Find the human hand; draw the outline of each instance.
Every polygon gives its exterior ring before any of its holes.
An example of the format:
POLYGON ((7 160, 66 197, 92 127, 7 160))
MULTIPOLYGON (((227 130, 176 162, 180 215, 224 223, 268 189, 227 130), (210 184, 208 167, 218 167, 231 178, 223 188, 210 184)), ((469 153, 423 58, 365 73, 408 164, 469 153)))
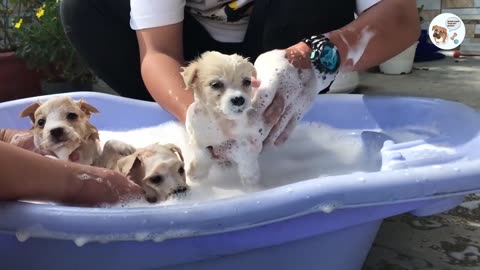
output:
POLYGON ((318 91, 312 83, 313 73, 311 63, 309 58, 311 50, 305 43, 301 42, 284 50, 274 50, 263 54, 258 58, 255 64, 258 78, 263 82, 258 89, 254 101, 256 112, 263 115, 264 129, 264 146, 273 145, 281 145, 286 141, 300 119, 313 102, 318 91))
POLYGON ((36 148, 34 141, 34 136, 32 130, 26 130, 6 129, 0 129, 0 141, 2 141, 22 148, 42 155, 53 155, 53 153, 36 148))
POLYGON ((35 147, 34 144, 33 136, 33 132, 29 130, 25 130, 5 129, 0 129, 0 141, 2 141, 28 150, 33 151, 35 147))
POLYGON ((71 183, 68 187, 64 198, 63 203, 74 205, 87 206, 97 206, 103 204, 110 204, 117 203, 124 200, 135 199, 143 197, 143 191, 141 187, 118 172, 102 168, 76 164, 71 164, 68 166, 73 166, 72 170, 68 177, 67 181, 71 181, 71 183))

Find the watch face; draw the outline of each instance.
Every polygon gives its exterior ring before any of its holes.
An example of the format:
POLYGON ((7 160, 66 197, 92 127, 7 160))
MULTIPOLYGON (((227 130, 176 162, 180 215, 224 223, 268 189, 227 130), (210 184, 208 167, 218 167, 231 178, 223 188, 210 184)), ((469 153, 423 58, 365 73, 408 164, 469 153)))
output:
POLYGON ((338 51, 334 45, 330 43, 325 43, 322 49, 322 51, 320 57, 320 61, 325 68, 330 72, 336 72, 339 66, 340 62, 338 51))

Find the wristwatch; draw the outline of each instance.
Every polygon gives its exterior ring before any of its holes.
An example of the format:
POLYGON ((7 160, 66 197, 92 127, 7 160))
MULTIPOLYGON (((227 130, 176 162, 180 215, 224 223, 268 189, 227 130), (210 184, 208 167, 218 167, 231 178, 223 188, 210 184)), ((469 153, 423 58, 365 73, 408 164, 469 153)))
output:
POLYGON ((338 73, 340 62, 340 56, 337 48, 328 38, 323 35, 314 35, 301 41, 305 43, 310 47, 312 51, 310 57, 311 62, 314 69, 318 72, 321 77, 326 80, 329 76, 332 80, 327 88, 319 92, 321 94, 328 92, 330 87, 333 82, 335 77, 338 73))
POLYGON ((312 51, 310 57, 313 67, 317 69, 321 74, 325 73, 329 74, 333 74, 337 73, 340 63, 340 57, 337 48, 328 38, 323 35, 314 35, 306 39, 301 40, 305 43, 310 47, 312 51))

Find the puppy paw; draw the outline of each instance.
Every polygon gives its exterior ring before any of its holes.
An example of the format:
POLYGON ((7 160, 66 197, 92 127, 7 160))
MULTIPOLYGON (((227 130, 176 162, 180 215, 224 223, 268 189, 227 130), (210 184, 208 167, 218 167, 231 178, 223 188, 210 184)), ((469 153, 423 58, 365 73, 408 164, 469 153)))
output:
POLYGON ((209 172, 210 168, 209 164, 205 163, 198 162, 192 161, 187 171, 187 176, 191 182, 199 182, 208 177, 209 172))
POLYGON ((250 175, 252 176, 241 176, 241 181, 243 186, 248 189, 255 189, 256 185, 257 187, 259 183, 259 176, 255 175, 250 175))
POLYGON ((129 144, 120 141, 114 140, 110 140, 105 143, 104 150, 109 152, 118 154, 122 156, 127 156, 133 154, 136 150, 136 148, 129 144))

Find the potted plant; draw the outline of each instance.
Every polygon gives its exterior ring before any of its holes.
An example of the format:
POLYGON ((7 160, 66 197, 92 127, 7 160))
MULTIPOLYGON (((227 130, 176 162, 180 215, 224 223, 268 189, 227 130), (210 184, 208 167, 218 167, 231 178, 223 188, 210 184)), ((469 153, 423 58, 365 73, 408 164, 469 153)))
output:
POLYGON ((23 13, 28 7, 29 2, 20 3, 19 1, 0 0, 0 5, 0 102, 29 97, 36 96, 41 94, 40 77, 38 73, 28 68, 25 62, 21 59, 17 57, 16 52, 17 45, 14 33, 15 24, 13 19, 23 13))
POLYGON ((65 34, 61 22, 59 10, 60 0, 37 0, 31 12, 17 18, 18 27, 14 28, 17 41, 17 47, 16 51, 18 56, 26 61, 28 66, 38 71, 42 74, 42 88, 45 93, 50 93, 70 91, 90 91, 95 80, 95 76, 82 60, 70 43, 65 34))
MULTIPOLYGON (((416 42, 399 54, 391 58, 383 63, 379 65, 380 71, 385 74, 399 75, 400 74, 407 74, 411 72, 413 67, 413 63, 415 58, 416 49, 418 44, 418 40, 416 42)), ((420 14, 422 11, 424 6, 423 5, 419 7, 418 6, 417 10, 419 14, 420 24, 423 22, 423 18, 420 14)))

